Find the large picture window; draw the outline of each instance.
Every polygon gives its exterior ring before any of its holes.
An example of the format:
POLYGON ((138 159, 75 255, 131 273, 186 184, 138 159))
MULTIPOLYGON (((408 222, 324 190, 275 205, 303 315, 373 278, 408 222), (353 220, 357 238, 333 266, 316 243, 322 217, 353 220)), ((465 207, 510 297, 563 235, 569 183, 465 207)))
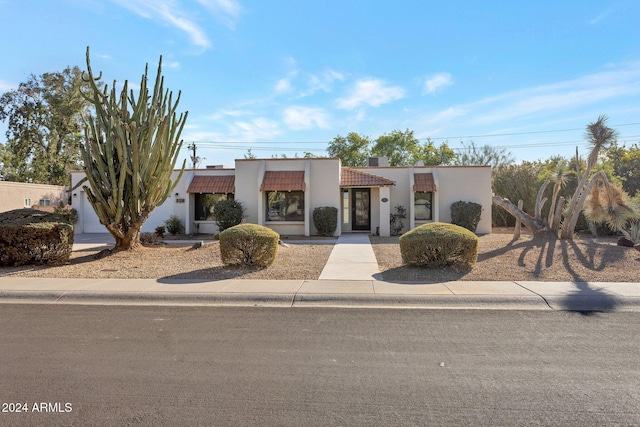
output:
POLYGON ((288 192, 284 191, 266 191, 267 208, 266 219, 268 221, 304 221, 304 191, 292 191, 288 192))
POLYGON ((432 211, 432 206, 433 192, 421 192, 417 191, 419 192, 415 192, 414 203, 414 216, 415 220, 433 220, 432 211))
POLYGON ((214 221, 215 217, 213 213, 213 209, 216 203, 222 200, 233 200, 233 193, 221 194, 202 193, 198 194, 195 194, 195 221, 214 221))

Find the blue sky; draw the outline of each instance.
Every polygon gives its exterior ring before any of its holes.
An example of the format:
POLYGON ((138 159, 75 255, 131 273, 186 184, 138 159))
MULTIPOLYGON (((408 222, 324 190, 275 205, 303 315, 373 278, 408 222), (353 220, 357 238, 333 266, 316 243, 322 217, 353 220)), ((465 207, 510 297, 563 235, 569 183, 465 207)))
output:
MULTIPOLYGON (((329 140, 353 131, 374 138, 397 129, 414 131, 418 138, 431 137, 438 144, 447 139, 453 149, 463 148, 462 142, 505 147, 519 160, 545 159, 553 155, 572 156, 577 145, 585 156, 587 149, 583 136, 585 125, 604 113, 620 133, 620 143, 640 142, 640 2, 636 0, 471 1, 375 0, 0 0, 0 92, 14 88, 31 74, 58 71, 75 64, 85 69, 85 48, 90 45, 93 71, 103 71, 104 81, 138 83, 147 62, 153 73, 162 54, 166 87, 183 93, 179 109, 190 113, 183 137, 186 145, 195 141, 204 164, 233 165, 233 158, 242 158, 250 147, 259 158, 280 154, 302 156, 305 151, 324 156, 329 140)), ((6 127, 0 124, 2 142, 6 127)))

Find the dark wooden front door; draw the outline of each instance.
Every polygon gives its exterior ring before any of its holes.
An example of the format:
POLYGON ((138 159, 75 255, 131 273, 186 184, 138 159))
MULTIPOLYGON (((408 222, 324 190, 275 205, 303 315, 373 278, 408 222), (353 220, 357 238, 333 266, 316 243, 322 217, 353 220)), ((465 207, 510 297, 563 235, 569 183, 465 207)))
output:
POLYGON ((352 194, 352 230, 362 231, 363 230, 370 231, 371 227, 370 216, 370 189, 366 188, 354 188, 351 190, 352 194))

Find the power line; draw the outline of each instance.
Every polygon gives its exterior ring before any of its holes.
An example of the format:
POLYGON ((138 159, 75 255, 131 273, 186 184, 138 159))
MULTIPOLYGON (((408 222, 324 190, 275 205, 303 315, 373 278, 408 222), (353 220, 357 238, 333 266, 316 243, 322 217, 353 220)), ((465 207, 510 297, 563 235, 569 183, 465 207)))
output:
MULTIPOLYGON (((526 135, 539 134, 552 133, 573 131, 584 130, 584 128, 568 128, 566 129, 549 130, 539 131, 518 132, 510 133, 489 134, 481 135, 455 136, 447 137, 443 137, 423 138, 421 139, 443 140, 454 139, 481 138, 501 136, 513 136, 526 135)), ((640 123, 628 123, 624 124, 611 125, 613 127, 619 127, 635 125, 639 125, 640 123)))
MULTIPOLYGON (((502 136, 512 136, 529 135, 553 133, 584 130, 584 126, 583 128, 570 128, 550 130, 532 131, 523 132, 501 133, 486 134, 459 136, 433 137, 417 138, 420 140, 425 140, 429 139, 434 140, 462 139, 495 137, 502 136)), ((206 145, 213 144, 217 146, 217 144, 301 144, 327 144, 332 141, 193 141, 193 143, 206 144, 206 145)), ((640 122, 630 123, 617 124, 610 126, 613 128, 628 126, 640 125, 640 122)))

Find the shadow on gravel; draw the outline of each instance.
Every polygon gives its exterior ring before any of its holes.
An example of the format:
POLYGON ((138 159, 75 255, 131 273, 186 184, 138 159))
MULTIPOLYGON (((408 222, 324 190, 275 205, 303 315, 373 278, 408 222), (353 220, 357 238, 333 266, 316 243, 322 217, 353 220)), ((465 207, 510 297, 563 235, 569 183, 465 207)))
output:
POLYGON ((472 268, 450 267, 431 269, 423 267, 413 266, 401 266, 383 271, 374 275, 374 279, 392 283, 407 284, 405 282, 436 283, 461 280, 472 271, 472 268))
POLYGON ((577 270, 585 269, 587 274, 591 271, 603 271, 608 265, 616 262, 623 258, 625 249, 615 245, 593 241, 589 242, 584 249, 571 239, 564 240, 551 238, 534 238, 529 240, 519 241, 512 241, 504 247, 478 255, 478 263, 505 254, 510 251, 521 250, 518 260, 518 267, 531 268, 532 260, 534 261, 531 271, 534 277, 540 277, 544 275, 545 268, 549 268, 555 263, 562 262, 572 281, 579 282, 586 282, 591 279, 577 270))
POLYGON ((261 269, 250 269, 235 267, 229 267, 219 266, 203 269, 190 271, 182 273, 166 276, 158 279, 158 283, 172 283, 173 280, 180 280, 185 282, 183 283, 199 283, 205 281, 216 281, 240 278, 261 269))

